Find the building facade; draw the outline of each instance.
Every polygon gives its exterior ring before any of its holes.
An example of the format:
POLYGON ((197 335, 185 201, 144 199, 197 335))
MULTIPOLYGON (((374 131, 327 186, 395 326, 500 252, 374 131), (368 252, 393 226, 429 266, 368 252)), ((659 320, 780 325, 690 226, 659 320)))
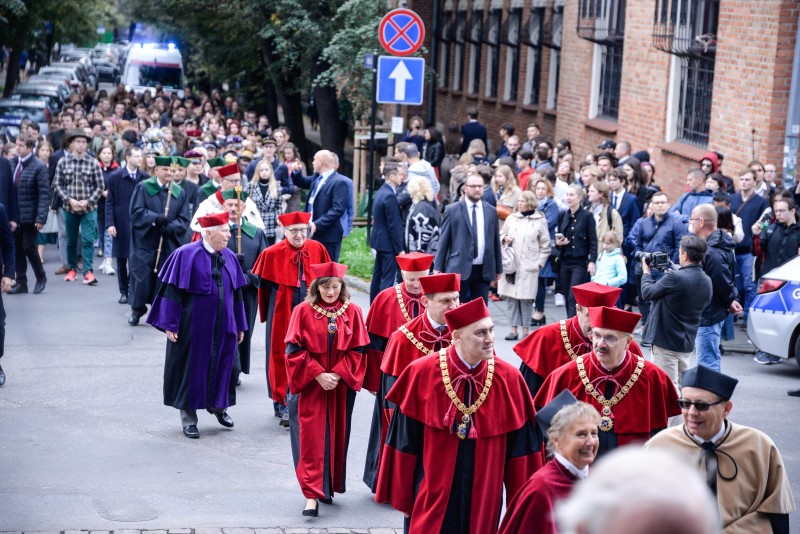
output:
POLYGON ((752 158, 782 167, 800 4, 797 0, 533 0, 411 0, 407 4, 425 20, 428 65, 435 70, 423 107, 406 109, 408 116, 420 114, 445 132, 449 122, 465 123, 467 107, 478 107, 480 121, 488 127, 492 152, 500 145, 499 126, 510 121, 524 142, 527 124, 536 123, 545 137, 555 143, 564 137, 571 141, 576 160, 595 152, 602 140, 630 141, 633 152, 646 150, 656 168, 656 181, 675 199, 684 187, 685 174, 709 149, 725 154, 723 173, 735 178, 752 158))

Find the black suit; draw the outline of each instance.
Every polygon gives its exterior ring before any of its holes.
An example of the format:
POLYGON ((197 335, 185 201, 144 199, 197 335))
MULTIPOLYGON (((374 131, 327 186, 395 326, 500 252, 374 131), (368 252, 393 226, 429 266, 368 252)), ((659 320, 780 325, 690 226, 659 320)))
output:
POLYGON ((498 217, 495 208, 481 201, 483 216, 483 229, 485 246, 483 262, 479 264, 473 264, 473 258, 475 254, 471 218, 472 202, 466 199, 450 205, 445 209, 440 232, 439 248, 436 254, 434 266, 437 271, 461 274, 461 298, 463 302, 479 297, 488 299, 488 284, 496 279, 502 271, 502 264, 498 217))
POLYGON ((117 267, 116 272, 120 294, 127 296, 129 292, 128 258, 130 253, 131 230, 132 226, 130 216, 130 205, 135 186, 149 176, 140 169, 136 170, 135 175, 130 175, 126 166, 113 172, 109 177, 107 187, 107 196, 105 206, 105 222, 106 228, 114 226, 116 231, 116 237, 113 237, 112 254, 117 260, 117 267))
MULTIPOLYGON (((38 234, 37 223, 44 225, 47 219, 51 197, 50 186, 47 167, 32 154, 22 164, 19 179, 15 181, 15 193, 19 208, 19 215, 18 226, 14 233, 16 253, 17 283, 22 290, 27 289, 27 269, 29 260, 38 282, 46 279, 45 273, 41 259, 38 253, 36 239, 38 234)), ((10 162, 15 176, 19 158, 14 157, 10 162)))
MULTIPOLYGON (((10 229, 10 225, 5 206, 0 202, 0 259, 2 262, 2 277, 15 278, 15 248, 13 236, 10 229)), ((2 294, 0 291, 0 359, 4 353, 5 325, 6 314, 2 299, 2 294)))
POLYGON ((462 141, 461 150, 462 154, 466 152, 471 141, 475 139, 481 139, 484 143, 486 149, 488 153, 487 131, 485 126, 476 121, 470 121, 461 126, 462 141))
POLYGON ((398 267, 396 259, 396 255, 404 251, 403 238, 403 223, 398 202, 394 190, 390 184, 384 183, 378 191, 373 201, 373 223, 369 246, 377 252, 375 260, 370 290, 370 303, 374 300, 378 293, 394 284, 397 274, 398 267))
POLYGON ((333 261, 338 261, 344 231, 340 222, 347 209, 348 195, 347 178, 334 170, 320 188, 319 186, 323 176, 317 173, 307 177, 296 171, 291 174, 291 179, 296 186, 310 191, 305 210, 308 211, 312 210, 312 221, 316 228, 313 238, 324 245, 333 261), (313 206, 308 206, 312 195, 315 195, 313 206))
POLYGON ((0 157, 0 201, 6 208, 6 213, 7 217, 10 222, 19 222, 19 213, 16 192, 15 194, 14 183, 13 170, 8 159, 0 157))

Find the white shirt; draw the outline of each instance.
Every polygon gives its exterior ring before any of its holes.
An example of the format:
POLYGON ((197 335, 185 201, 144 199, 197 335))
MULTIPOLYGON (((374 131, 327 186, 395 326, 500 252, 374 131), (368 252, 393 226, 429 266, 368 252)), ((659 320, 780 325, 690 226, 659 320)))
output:
POLYGON ((466 362, 459 352, 458 347, 455 348, 456 352, 459 358, 466 367, 470 370, 472 370, 480 364, 480 362, 474 365, 470 365, 470 364, 466 362))
POLYGON ((721 428, 718 433, 713 436, 710 440, 706 440, 692 433, 692 435, 695 439, 701 443, 708 441, 715 443, 724 435, 726 428, 725 422, 723 421, 721 428))
POLYGON ((558 453, 555 453, 555 457, 559 462, 563 466, 572 474, 579 479, 584 479, 588 477, 589 473, 589 467, 588 465, 581 469, 578 468, 563 456, 558 453))
POLYGON ((437 323, 435 320, 433 320, 429 312, 426 309, 426 314, 428 319, 433 327, 437 330, 442 327, 444 327, 447 325, 437 323))
POLYGON ((312 191, 308 201, 309 211, 313 213, 313 203, 317 195, 324 185, 327 180, 333 173, 334 169, 321 173, 321 177, 316 188, 312 191))
POLYGON ((473 259, 473 265, 480 265, 483 263, 485 251, 485 238, 484 215, 481 201, 474 203, 469 200, 465 200, 468 211, 468 218, 472 226, 473 206, 476 206, 475 213, 477 216, 477 222, 478 234, 477 238, 478 246, 478 252, 477 257, 473 259))

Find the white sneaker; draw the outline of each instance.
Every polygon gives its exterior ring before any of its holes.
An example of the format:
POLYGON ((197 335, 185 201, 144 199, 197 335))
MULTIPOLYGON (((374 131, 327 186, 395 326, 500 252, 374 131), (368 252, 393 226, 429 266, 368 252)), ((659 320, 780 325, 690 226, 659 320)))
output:
POLYGON ((115 275, 116 273, 112 263, 112 258, 108 257, 104 260, 103 264, 104 268, 103 272, 108 275, 115 275))
POLYGON ((105 261, 101 261, 103 262, 100 262, 97 268, 98 271, 102 273, 105 273, 106 264, 105 261))
POLYGON ((563 295, 559 293, 555 293, 554 298, 554 302, 555 306, 565 306, 566 303, 563 295))

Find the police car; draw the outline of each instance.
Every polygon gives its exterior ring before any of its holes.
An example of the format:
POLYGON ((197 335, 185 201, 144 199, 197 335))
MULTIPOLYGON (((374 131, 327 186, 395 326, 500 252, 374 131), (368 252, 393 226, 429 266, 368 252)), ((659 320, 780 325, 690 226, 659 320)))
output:
POLYGON ((800 366, 800 256, 770 271, 762 277, 757 295, 750 308, 747 329, 748 336, 754 345, 763 352, 786 359, 794 356, 800 366))

